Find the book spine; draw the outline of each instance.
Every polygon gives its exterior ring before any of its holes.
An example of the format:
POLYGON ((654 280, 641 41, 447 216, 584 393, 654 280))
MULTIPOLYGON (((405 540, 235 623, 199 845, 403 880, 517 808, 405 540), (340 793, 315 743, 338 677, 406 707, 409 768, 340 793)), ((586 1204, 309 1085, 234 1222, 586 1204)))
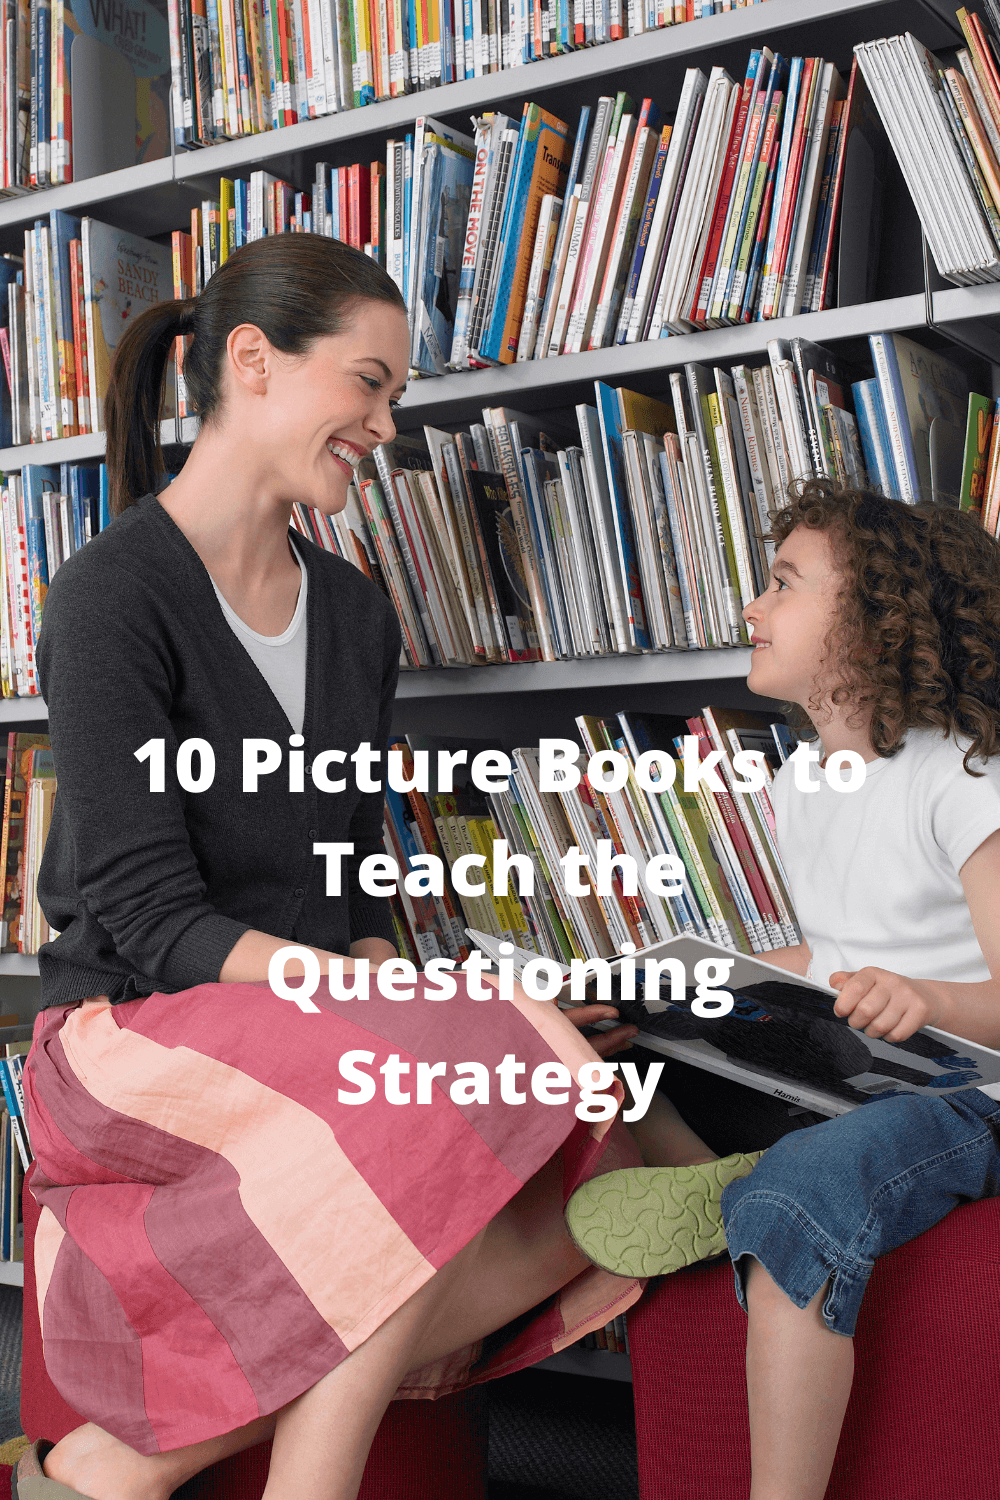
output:
POLYGON ((508 492, 518 545, 528 587, 529 598, 543 660, 552 661, 557 659, 552 637, 541 573, 541 563, 534 542, 532 527, 521 477, 507 420, 502 408, 492 412, 491 426, 499 451, 501 470, 508 492))
POLYGON ((908 503, 915 503, 920 499, 919 476, 912 441, 908 416, 895 348, 889 334, 870 334, 869 341, 889 438, 890 451, 896 472, 899 497, 908 503))

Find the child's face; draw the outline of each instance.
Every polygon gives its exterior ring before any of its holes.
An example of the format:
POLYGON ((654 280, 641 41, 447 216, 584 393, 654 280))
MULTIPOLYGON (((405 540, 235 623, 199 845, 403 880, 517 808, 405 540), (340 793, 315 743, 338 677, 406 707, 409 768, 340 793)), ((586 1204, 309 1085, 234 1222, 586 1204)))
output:
POLYGON ((825 643, 836 618, 843 576, 836 564, 828 534, 798 525, 775 553, 768 589, 743 611, 745 619, 752 628, 753 655, 747 685, 756 694, 805 706, 822 691, 824 677, 829 675, 825 643))

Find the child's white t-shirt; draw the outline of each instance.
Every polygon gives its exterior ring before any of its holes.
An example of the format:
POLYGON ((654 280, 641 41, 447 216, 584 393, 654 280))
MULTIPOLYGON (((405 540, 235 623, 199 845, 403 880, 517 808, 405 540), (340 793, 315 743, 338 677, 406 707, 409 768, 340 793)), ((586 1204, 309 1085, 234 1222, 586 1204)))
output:
POLYGON ((812 954, 809 977, 826 985, 832 972, 875 966, 911 977, 969 983, 992 978, 976 939, 959 874, 964 863, 1000 825, 1000 760, 969 762, 984 774, 972 777, 963 770, 964 744, 931 730, 909 730, 903 748, 893 757, 868 763, 864 785, 850 793, 833 790, 815 762, 809 768, 809 781, 819 781, 819 790, 806 793, 796 788, 792 764, 779 768, 771 789, 778 843, 798 921, 812 954))

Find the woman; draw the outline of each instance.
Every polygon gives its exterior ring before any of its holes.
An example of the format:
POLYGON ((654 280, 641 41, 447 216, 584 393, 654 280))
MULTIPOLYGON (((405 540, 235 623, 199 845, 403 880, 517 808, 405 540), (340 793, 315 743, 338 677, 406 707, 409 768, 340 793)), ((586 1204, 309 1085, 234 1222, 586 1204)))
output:
POLYGON ((349 761, 359 747, 385 752, 400 649, 399 627, 385 598, 357 570, 288 531, 293 500, 332 514, 343 508, 357 462, 395 434, 391 408, 406 384, 409 332, 397 288, 373 261, 332 240, 284 235, 242 247, 194 300, 151 308, 120 341, 107 402, 108 460, 115 523, 60 568, 48 596, 38 658, 60 788, 38 890, 56 939, 40 955, 44 1006, 24 1076, 41 1212, 35 1255, 48 1371, 66 1401, 91 1420, 50 1450, 39 1444, 18 1469, 20 1499, 163 1500, 204 1465, 274 1435, 267 1499, 352 1500, 383 1408, 395 1393, 433 1396, 529 1363, 632 1304, 640 1290, 590 1267, 569 1241, 561 1214, 566 1194, 603 1160, 635 1160, 626 1136, 528 1098, 517 1108, 433 1087, 407 1111, 394 1108, 388 1085, 360 1109, 341 1097, 345 1051, 369 1057, 371 1078, 422 1061, 477 1059, 494 1074, 511 1053, 531 1070, 559 1060, 576 1076, 596 1055, 555 1007, 485 991, 430 1005, 419 977, 413 1000, 333 1001, 322 988, 309 1014, 265 985, 272 955, 291 942, 309 947, 325 972, 332 956, 375 965, 395 957, 388 903, 359 886, 360 861, 381 850, 382 794, 349 761), (191 335, 183 374, 202 427, 181 474, 157 499, 157 426, 166 361, 178 335, 191 335), (350 845, 341 892, 327 890, 326 861, 315 845, 350 845))

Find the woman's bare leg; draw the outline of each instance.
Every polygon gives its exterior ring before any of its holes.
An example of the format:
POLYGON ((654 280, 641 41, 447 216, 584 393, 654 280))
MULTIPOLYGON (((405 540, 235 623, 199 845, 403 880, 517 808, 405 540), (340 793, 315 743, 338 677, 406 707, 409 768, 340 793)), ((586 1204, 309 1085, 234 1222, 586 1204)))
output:
POLYGON ((820 1311, 829 1288, 825 1286, 804 1310, 797 1307, 775 1283, 758 1261, 750 1260, 746 1282, 749 1317, 747 1349, 747 1376, 752 1458, 751 1500, 824 1500, 853 1380, 854 1360, 853 1339, 828 1330, 820 1311))
POLYGON ((57 1445, 45 1463, 46 1473, 94 1500, 167 1500, 173 1490, 207 1465, 275 1434, 266 1500, 355 1500, 371 1441, 387 1405, 406 1374, 474 1342, 549 1297, 589 1265, 570 1241, 562 1216, 562 1159, 557 1155, 484 1230, 333 1371, 279 1413, 207 1443, 145 1458, 91 1424, 78 1429, 57 1445))

